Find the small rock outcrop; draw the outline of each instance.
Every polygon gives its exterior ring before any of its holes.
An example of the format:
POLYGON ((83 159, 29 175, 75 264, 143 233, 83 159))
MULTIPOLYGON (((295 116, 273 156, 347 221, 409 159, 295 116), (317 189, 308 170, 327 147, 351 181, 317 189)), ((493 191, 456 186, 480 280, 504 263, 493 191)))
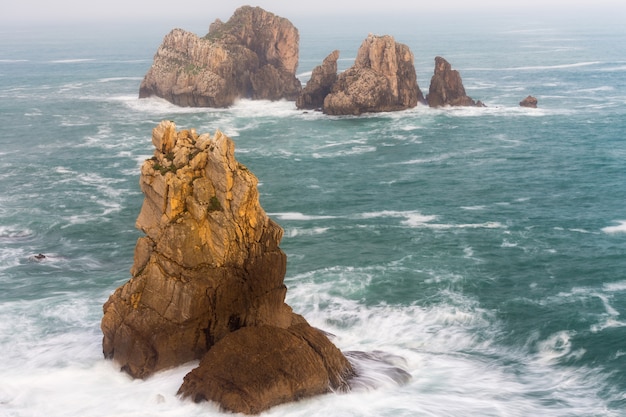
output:
POLYGON ((391 35, 377 36, 370 34, 364 41, 358 51, 354 66, 339 75, 330 92, 324 100, 323 109, 324 113, 332 115, 357 115, 368 112, 381 112, 402 110, 414 107, 424 98, 418 85, 414 62, 414 57, 408 46, 396 42, 391 35))
POLYGON ((443 58, 438 55, 435 59, 435 65, 434 74, 431 79, 429 91, 426 99, 430 107, 457 106, 471 106, 484 107, 483 103, 479 101, 474 101, 471 97, 467 96, 459 72, 451 69, 451 65, 443 58))
POLYGON ((537 98, 533 97, 534 96, 529 95, 518 104, 522 107, 533 108, 537 108, 538 101, 537 98))
POLYGON ((298 399, 325 393, 331 388, 335 390, 348 390, 346 374, 338 371, 348 369, 350 365, 341 353, 326 337, 322 332, 302 322, 285 329, 268 326, 242 329, 226 336, 215 345, 202 360, 199 366, 186 376, 179 392, 183 397, 187 397, 197 402, 207 400, 218 402, 223 409, 236 413, 257 414, 273 406, 298 399))
POLYGON ((296 100, 301 90, 301 84, 295 75, 298 63, 299 49, 299 32, 289 20, 277 16, 258 7, 243 6, 235 11, 232 17, 225 23, 218 19, 210 26, 209 33, 203 38, 181 29, 173 29, 165 38, 155 55, 153 64, 141 82, 139 98, 157 96, 183 107, 229 107, 238 98, 277 100, 281 99, 296 100))
POLYGON ((284 283, 286 256, 279 246, 284 231, 268 217, 260 205, 256 177, 234 158, 234 142, 220 132, 198 135, 193 129, 177 131, 174 122, 163 121, 153 130, 152 141, 156 149, 152 158, 145 161, 141 168, 140 184, 145 197, 136 225, 146 234, 137 241, 130 280, 114 292, 105 304, 102 323, 104 355, 133 377, 144 378, 160 370, 202 358, 211 351, 210 368, 214 370, 230 370, 235 385, 247 393, 245 407, 238 409, 230 404, 229 386, 220 391, 198 382, 198 378, 211 382, 202 369, 193 374, 193 390, 182 389, 182 393, 199 399, 216 400, 232 411, 254 412, 279 403, 340 388, 353 371, 350 364, 322 333, 312 328, 284 302, 286 290, 284 283), (274 354, 285 355, 260 369, 254 361, 261 356, 266 358, 274 354), (278 389, 272 384, 275 378, 274 371, 282 375, 278 389), (222 356, 219 346, 228 346, 229 355, 222 356), (288 374, 288 369, 303 369, 301 373, 288 374), (234 358, 232 352, 238 352, 242 355, 234 358), (233 350, 233 344, 244 347, 233 350))
POLYGON ((329 94, 333 85, 337 79, 337 61, 339 57, 339 51, 335 50, 325 58, 322 64, 313 69, 311 77, 304 88, 296 101, 296 107, 299 109, 321 109, 323 105, 325 97, 329 94))

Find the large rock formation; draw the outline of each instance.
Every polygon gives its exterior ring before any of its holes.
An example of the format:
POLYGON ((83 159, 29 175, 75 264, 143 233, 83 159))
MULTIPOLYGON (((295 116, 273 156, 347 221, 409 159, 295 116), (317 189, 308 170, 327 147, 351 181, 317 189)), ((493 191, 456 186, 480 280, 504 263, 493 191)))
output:
POLYGON ((179 106, 218 107, 228 107, 238 98, 278 100, 283 99, 295 100, 301 90, 301 84, 295 75, 298 63, 299 45, 299 33, 289 20, 277 16, 258 7, 245 6, 238 9, 225 24, 219 20, 210 25, 209 33, 203 38, 180 29, 173 30, 165 37, 154 58, 154 62, 141 83, 139 94, 140 98, 155 96, 161 97, 179 106))
POLYGON ((202 357, 230 333, 247 330, 224 342, 230 346, 241 343, 243 356, 221 356, 219 349, 203 362, 216 370, 229 368, 240 381, 256 384, 245 389, 254 398, 262 398, 259 403, 247 399, 245 408, 238 409, 225 399, 230 397, 211 386, 205 389, 197 382, 192 390, 181 390, 196 400, 203 398, 220 402, 233 411, 247 412, 343 386, 343 379, 352 375, 352 368, 343 355, 320 333, 314 330, 284 302, 286 288, 283 282, 286 268, 286 256, 278 246, 283 233, 282 229, 267 216, 259 203, 256 177, 234 159, 234 143, 218 131, 213 137, 190 130, 177 131, 174 122, 162 122, 153 131, 154 157, 145 161, 141 169, 140 185, 145 197, 136 225, 147 235, 138 239, 130 280, 114 292, 105 304, 102 322, 104 355, 118 363, 120 367, 134 377, 144 378, 159 370, 179 365, 202 357), (255 361, 258 355, 299 351, 289 357, 290 363, 283 363, 284 369, 301 368, 307 371, 284 375, 280 387, 270 388, 238 373, 255 373, 255 378, 274 380, 270 370, 257 368, 255 361), (267 326, 284 330, 294 337, 282 338, 279 345, 275 345, 276 334, 286 334, 280 330, 267 330, 267 326), (263 345, 274 346, 274 351, 259 350, 263 345), (239 361, 239 368, 229 366, 233 361, 239 361))
POLYGON ((484 107, 483 103, 479 101, 474 101, 471 97, 467 96, 459 72, 451 69, 451 65, 443 58, 438 55, 435 59, 435 64, 434 75, 432 76, 428 94, 426 99, 430 107, 455 106, 473 106, 484 107))
POLYGON ((358 51, 354 66, 339 75, 329 94, 324 98, 323 111, 328 114, 335 115, 344 115, 349 114, 356 115, 367 112, 380 112, 401 110, 414 107, 424 98, 418 85, 414 63, 414 57, 408 46, 396 42, 392 36, 376 36, 370 34, 364 41, 358 51))
POLYGON ((298 109, 321 109, 323 105, 325 97, 329 94, 333 85, 337 79, 337 61, 339 57, 339 51, 335 50, 325 58, 322 64, 313 69, 311 77, 304 88, 296 101, 296 105, 298 109))

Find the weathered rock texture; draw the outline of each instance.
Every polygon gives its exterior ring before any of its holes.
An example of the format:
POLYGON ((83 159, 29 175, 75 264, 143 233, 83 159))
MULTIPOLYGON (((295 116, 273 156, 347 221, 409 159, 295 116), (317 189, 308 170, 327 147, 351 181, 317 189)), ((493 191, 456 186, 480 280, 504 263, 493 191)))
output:
POLYGON ((459 72, 451 69, 451 65, 443 58, 439 56, 435 58, 435 65, 434 74, 431 79, 427 101, 430 107, 455 106, 473 106, 484 107, 483 103, 479 101, 474 101, 471 97, 467 96, 459 72))
POLYGON ((238 9, 226 23, 217 20, 210 26, 209 33, 203 38, 181 29, 175 29, 166 36, 155 55, 153 64, 145 76, 140 86, 139 97, 158 96, 180 106, 215 107, 226 107, 232 105, 237 98, 278 100, 283 99, 295 100, 301 91, 301 84, 295 75, 298 63, 299 47, 299 32, 289 20, 277 16, 258 7, 245 6, 238 9))
POLYGON ((408 46, 396 42, 392 36, 376 36, 370 34, 364 41, 358 51, 354 66, 339 75, 330 92, 324 100, 323 109, 325 113, 333 115, 359 114, 369 112, 380 112, 401 110, 415 107, 423 97, 418 85, 414 62, 414 57, 408 46))
POLYGON ((256 414, 278 404, 313 395, 323 394, 331 388, 335 390, 348 390, 346 379, 349 375, 344 372, 351 367, 345 358, 323 333, 302 322, 287 329, 268 326, 252 328, 244 328, 225 337, 212 348, 203 359, 198 367, 186 376, 178 393, 197 402, 209 399, 217 402, 228 411, 250 414, 256 414))
POLYGON ((529 95, 518 104, 522 107, 534 108, 537 108, 538 100, 534 97, 529 95))
MULTIPOLYGON (((279 353, 293 350, 303 354, 301 346, 308 345, 318 356, 309 352, 297 361, 280 366, 308 369, 303 373, 292 374, 292 381, 262 395, 261 406, 251 401, 241 410, 228 406, 233 411, 259 410, 277 403, 319 393, 341 385, 336 380, 335 375, 348 377, 352 372, 350 365, 338 350, 328 351, 329 341, 318 342, 320 336, 284 302, 286 288, 283 282, 286 268, 286 256, 278 246, 283 233, 282 229, 267 216, 259 203, 256 177, 234 159, 234 143, 221 133, 199 135, 193 130, 176 131, 174 122, 162 122, 153 131, 154 157, 145 161, 141 169, 140 183, 145 199, 136 224, 147 235, 138 240, 130 280, 114 292, 105 304, 102 322, 104 356, 112 359, 133 377, 144 378, 157 371, 201 358, 226 336, 244 327, 247 331, 233 340, 244 343, 236 373, 260 372, 254 363, 257 348, 263 345, 274 346, 279 353), (274 333, 279 330, 265 331, 265 326, 282 329, 301 338, 275 346, 274 333), (330 372, 320 362, 324 364, 329 361, 338 366, 330 372), (321 381, 318 372, 327 373, 327 380, 321 381), (315 376, 309 375, 312 368, 317 369, 315 376), (315 349, 320 342, 324 349, 315 349)), ((209 359, 210 366, 225 370, 234 359, 229 356, 222 359, 209 359)), ((206 399, 220 401, 226 397, 211 388, 211 395, 203 394, 206 399)), ((249 393, 269 391, 265 384, 247 388, 249 393)), ((242 382, 255 382, 244 375, 237 375, 242 382)), ((226 393, 232 387, 224 385, 226 393)), ((257 378, 271 378, 262 374, 257 378)), ((216 352, 210 358, 220 357, 216 352)), ((289 358, 295 361, 298 355, 289 358)))
POLYGON ((322 64, 313 69, 311 77, 304 88, 296 101, 296 105, 298 109, 321 109, 323 105, 325 97, 329 94, 333 85, 337 79, 337 62, 340 52, 336 50, 325 58, 322 64))

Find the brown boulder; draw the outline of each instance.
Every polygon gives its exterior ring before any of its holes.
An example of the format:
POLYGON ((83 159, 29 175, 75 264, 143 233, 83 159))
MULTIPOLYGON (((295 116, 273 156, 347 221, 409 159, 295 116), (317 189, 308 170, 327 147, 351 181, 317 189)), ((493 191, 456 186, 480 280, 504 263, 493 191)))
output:
POLYGON ((219 403, 223 409, 236 413, 257 414, 271 407, 282 403, 325 393, 331 390, 348 390, 346 379, 352 375, 352 368, 340 351, 319 331, 304 323, 295 325, 287 329, 269 326, 251 327, 243 328, 224 337, 205 355, 199 366, 186 376, 179 392, 184 397, 188 397, 197 402, 209 400, 219 403))
POLYGON ((428 94, 426 99, 430 107, 457 106, 473 106, 484 107, 483 103, 479 101, 474 101, 471 97, 467 96, 459 72, 451 69, 451 65, 443 58, 439 56, 435 58, 435 64, 434 75, 432 76, 428 94))
POLYGON ((538 100, 534 97, 529 95, 518 104, 522 107, 534 108, 537 108, 538 100))
POLYGON ((179 106, 210 107, 226 107, 232 105, 237 98, 267 99, 271 100, 286 99, 295 100, 301 90, 301 85, 295 75, 298 63, 299 47, 299 32, 289 20, 277 16, 258 7, 245 6, 238 9, 226 23, 217 20, 210 26, 209 33, 203 38, 180 29, 173 30, 165 38, 155 55, 153 64, 145 76, 140 86, 139 97, 159 96, 179 106))
POLYGON ((313 69, 311 77, 304 88, 296 101, 296 105, 298 109, 321 109, 323 105, 325 97, 330 93, 332 86, 337 79, 337 61, 339 57, 339 51, 335 50, 325 58, 322 64, 313 69))
POLYGON ((423 97, 418 85, 414 64, 414 57, 408 46, 396 42, 392 36, 376 36, 370 34, 360 46, 355 63, 352 67, 339 75, 330 92, 324 100, 323 111, 332 115, 361 114, 367 112, 379 112, 403 110, 414 107, 423 97))

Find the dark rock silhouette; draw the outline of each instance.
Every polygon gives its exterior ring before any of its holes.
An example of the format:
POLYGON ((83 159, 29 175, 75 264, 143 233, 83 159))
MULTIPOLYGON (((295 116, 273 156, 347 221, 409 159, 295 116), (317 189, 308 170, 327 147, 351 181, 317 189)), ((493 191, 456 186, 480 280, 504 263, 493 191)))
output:
POLYGON ((430 107, 457 106, 473 106, 484 107, 483 103, 479 101, 474 101, 471 97, 467 96, 459 72, 451 69, 451 65, 443 58, 438 56, 435 59, 435 64, 434 75, 432 76, 428 94, 426 99, 430 107))
POLYGON ((325 58, 322 64, 313 69, 311 77, 304 88, 296 101, 296 105, 298 109, 321 109, 323 105, 325 97, 329 94, 333 85, 337 79, 337 61, 339 57, 339 51, 335 50, 325 58))

